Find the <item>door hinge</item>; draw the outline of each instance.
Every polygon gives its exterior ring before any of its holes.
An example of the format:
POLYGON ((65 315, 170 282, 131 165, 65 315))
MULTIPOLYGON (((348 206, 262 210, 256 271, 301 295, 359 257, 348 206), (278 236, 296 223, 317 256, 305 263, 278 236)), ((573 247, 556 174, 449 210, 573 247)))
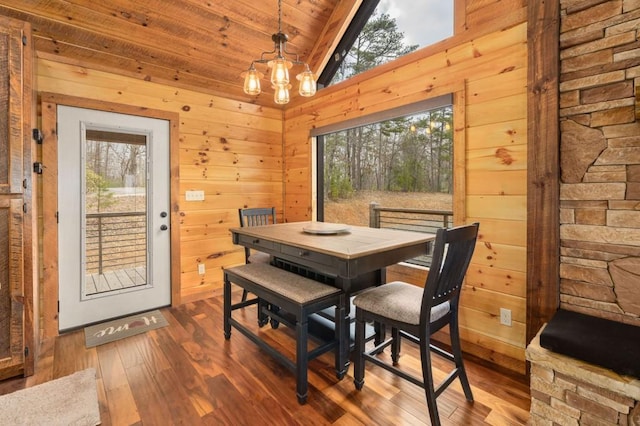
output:
POLYGON ((28 183, 27 179, 24 179, 23 182, 23 188, 26 189, 27 189, 28 185, 28 183))
POLYGON ((60 303, 61 302, 57 301, 57 311, 59 314, 60 310, 60 303))
POLYGON ((59 213, 57 210, 55 214, 56 219, 56 223, 59 223, 59 213))
POLYGON ((26 215, 27 211, 27 204, 25 203, 23 203, 23 213, 25 213, 26 215))
POLYGON ((28 46, 27 45, 28 40, 26 35, 23 35, 22 38, 22 42, 24 46, 28 46))
POLYGON ((26 347, 24 349, 24 356, 27 357, 29 356, 29 349, 30 348, 26 347))
POLYGON ((33 169, 34 173, 38 174, 42 174, 43 172, 43 164, 40 162, 34 162, 33 165, 33 169))
POLYGON ((41 130, 36 128, 32 129, 32 136, 34 140, 35 140, 37 144, 42 144, 44 136, 41 130))

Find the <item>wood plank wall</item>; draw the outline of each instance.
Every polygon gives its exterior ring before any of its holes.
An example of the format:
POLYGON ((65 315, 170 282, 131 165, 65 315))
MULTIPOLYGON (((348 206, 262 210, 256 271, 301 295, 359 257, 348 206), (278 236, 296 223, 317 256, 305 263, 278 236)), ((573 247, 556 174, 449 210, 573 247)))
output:
POLYGON ((232 245, 228 228, 237 225, 237 208, 270 205, 276 206, 279 221, 307 220, 313 217, 312 156, 309 133, 312 128, 449 93, 454 93, 456 168, 455 218, 458 223, 481 221, 481 235, 462 300, 462 334, 466 351, 520 373, 525 373, 526 285, 527 43, 526 0, 456 0, 464 8, 456 12, 456 36, 347 82, 321 90, 313 99, 288 105, 283 118, 281 109, 261 107, 205 94, 54 61, 46 55, 37 59, 37 84, 40 91, 170 111, 180 114, 179 201, 181 257, 172 264, 181 271, 180 295, 183 302, 204 298, 222 289, 222 268, 243 262, 242 250, 232 245), (205 190, 205 202, 184 202, 185 190, 205 190), (499 324, 499 307, 512 309, 513 327, 506 327, 499 324), (205 263, 206 273, 201 277, 197 272, 198 263, 205 263))
POLYGON ((171 143, 180 143, 179 166, 180 185, 178 200, 179 222, 171 225, 180 227, 181 259, 173 259, 172 268, 180 268, 180 303, 205 298, 222 289, 222 267, 244 263, 243 248, 232 245, 229 228, 238 225, 238 208, 246 207, 275 206, 281 221, 283 208, 282 111, 276 108, 266 108, 210 95, 39 58, 37 62, 37 82, 39 91, 174 112, 180 115, 179 139, 171 143), (205 201, 185 202, 185 190, 204 190, 205 201), (198 263, 205 264, 205 275, 198 275, 198 263))
POLYGON ((526 344, 527 120, 527 45, 526 2, 519 0, 494 1, 467 0, 463 24, 456 22, 456 28, 462 28, 454 37, 405 57, 396 64, 388 64, 347 81, 322 90, 313 98, 292 104, 285 112, 285 216, 288 222, 313 219, 313 149, 309 134, 312 129, 449 93, 454 93, 455 163, 454 219, 457 224, 480 221, 480 236, 461 302, 461 334, 464 340, 463 350, 522 374, 526 372, 524 352, 526 344), (500 307, 512 310, 513 325, 509 327, 499 324, 500 307))

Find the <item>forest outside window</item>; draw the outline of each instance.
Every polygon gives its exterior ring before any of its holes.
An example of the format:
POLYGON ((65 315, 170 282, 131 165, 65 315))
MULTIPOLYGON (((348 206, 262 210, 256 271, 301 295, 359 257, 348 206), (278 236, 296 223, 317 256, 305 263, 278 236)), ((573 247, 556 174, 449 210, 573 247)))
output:
POLYGON ((317 136, 317 218, 321 221, 364 226, 374 226, 413 230, 414 225, 429 233, 442 226, 453 226, 453 109, 447 96, 433 102, 436 106, 430 109, 415 110, 422 105, 410 106, 410 113, 337 130, 325 131, 317 136), (383 222, 373 223, 371 203, 376 203, 381 207, 391 209, 383 222), (421 213, 407 215, 406 209, 419 210, 421 213))

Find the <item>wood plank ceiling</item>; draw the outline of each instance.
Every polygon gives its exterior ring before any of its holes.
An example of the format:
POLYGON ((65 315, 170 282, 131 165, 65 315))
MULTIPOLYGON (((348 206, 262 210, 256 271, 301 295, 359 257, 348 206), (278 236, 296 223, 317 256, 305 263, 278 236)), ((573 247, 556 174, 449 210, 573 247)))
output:
MULTIPOLYGON (((262 105, 274 105, 272 100, 273 92, 266 76, 262 82, 263 93, 257 97, 245 95, 242 89, 243 80, 240 75, 264 51, 274 50, 271 35, 278 30, 278 0, 110 0, 106 1, 86 0, 0 0, 0 14, 31 22, 37 54, 41 57, 182 87, 262 105)), ((297 53, 317 74, 321 71, 362 0, 282 0, 282 29, 289 37, 288 50, 297 53)), ((303 69, 297 67, 292 70, 292 78, 303 69)), ((265 73, 267 67, 258 63, 257 68, 265 73)), ((295 85, 291 97, 297 96, 295 85)))

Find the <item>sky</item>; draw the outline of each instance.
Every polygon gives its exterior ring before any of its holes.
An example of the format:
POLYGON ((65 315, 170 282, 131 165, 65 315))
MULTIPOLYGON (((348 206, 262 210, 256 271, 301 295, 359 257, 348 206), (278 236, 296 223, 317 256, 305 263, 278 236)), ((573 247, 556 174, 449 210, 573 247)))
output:
POLYGON ((452 35, 453 31, 453 0, 380 0, 377 10, 388 14, 396 20, 399 30, 403 32, 405 36, 405 44, 418 44, 422 47, 429 45, 448 37, 452 35))

